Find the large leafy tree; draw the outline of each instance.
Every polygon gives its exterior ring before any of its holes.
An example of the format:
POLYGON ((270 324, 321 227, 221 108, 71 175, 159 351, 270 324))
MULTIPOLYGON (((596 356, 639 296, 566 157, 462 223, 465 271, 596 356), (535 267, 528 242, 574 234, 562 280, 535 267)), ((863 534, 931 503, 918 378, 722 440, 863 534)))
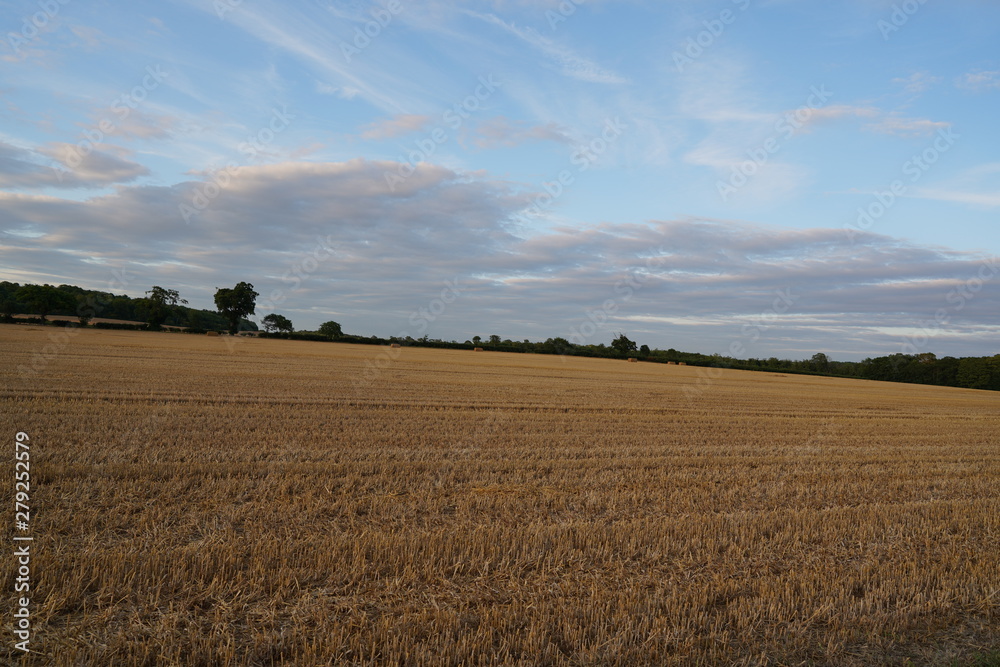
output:
POLYGON ((611 347, 613 348, 623 355, 626 355, 631 352, 635 352, 638 348, 636 343, 628 338, 621 332, 618 337, 611 342, 611 347))
POLYGON ((254 314, 256 298, 260 295, 253 288, 252 284, 245 282, 240 282, 233 288, 218 288, 214 298, 217 308, 222 315, 228 319, 230 326, 229 330, 232 335, 238 332, 241 318, 254 314))
POLYGON ((73 296, 51 285, 25 285, 18 290, 15 295, 16 299, 27 306, 41 317, 44 325, 48 314, 54 311, 69 309, 75 307, 76 301, 73 296))
POLYGON ((150 295, 143 300, 147 313, 147 323, 153 328, 159 328, 179 304, 188 304, 186 300, 180 298, 177 290, 168 289, 158 286, 154 286, 145 294, 150 295))
POLYGON ((318 330, 320 334, 333 338, 338 338, 343 335, 341 325, 334 321, 329 321, 322 324, 318 330))
POLYGON ((811 369, 820 372, 827 372, 830 368, 830 361, 826 354, 822 353, 816 353, 811 359, 811 369))
POLYGON ((262 319, 262 323, 266 332, 272 332, 276 331, 289 333, 293 331, 293 326, 291 321, 287 318, 278 314, 273 313, 266 316, 262 319))
POLYGON ((12 322, 17 311, 17 302, 12 298, 8 297, 1 300, 0 303, 0 313, 3 317, 4 321, 12 322))

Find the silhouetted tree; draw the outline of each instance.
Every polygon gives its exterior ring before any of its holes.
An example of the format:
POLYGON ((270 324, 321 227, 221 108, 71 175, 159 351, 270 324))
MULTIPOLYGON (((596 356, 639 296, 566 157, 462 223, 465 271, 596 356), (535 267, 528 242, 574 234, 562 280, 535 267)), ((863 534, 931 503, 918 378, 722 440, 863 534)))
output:
POLYGON ((327 336, 332 339, 341 337, 343 334, 341 325, 334 321, 329 321, 322 324, 319 328, 319 333, 327 336))
POLYGON ((618 352, 624 356, 631 352, 637 351, 637 344, 629 339, 621 332, 618 337, 611 342, 611 347, 618 351, 618 352))
POLYGON ((177 290, 168 289, 158 286, 154 286, 144 294, 150 295, 142 300, 147 312, 147 322, 151 328, 159 328, 174 311, 179 304, 188 304, 187 300, 181 299, 177 290))
POLYGON ((229 332, 233 334, 237 333, 241 319, 255 313, 255 298, 260 295, 254 290, 252 284, 245 282, 240 282, 233 288, 218 288, 215 297, 215 303, 220 313, 228 319, 230 327, 229 332))
POLYGON ((23 303, 40 316, 44 325, 48 314, 54 311, 72 308, 75 306, 75 301, 69 294, 49 285, 26 285, 20 288, 16 293, 17 300, 23 303))
POLYGON ((830 361, 826 354, 822 353, 816 353, 811 359, 811 365, 813 370, 820 372, 828 372, 830 365, 830 361))
POLYGON ((279 331, 289 333, 293 331, 293 326, 291 321, 287 318, 281 315, 272 313, 266 316, 262 319, 262 323, 266 331, 270 332, 279 331))

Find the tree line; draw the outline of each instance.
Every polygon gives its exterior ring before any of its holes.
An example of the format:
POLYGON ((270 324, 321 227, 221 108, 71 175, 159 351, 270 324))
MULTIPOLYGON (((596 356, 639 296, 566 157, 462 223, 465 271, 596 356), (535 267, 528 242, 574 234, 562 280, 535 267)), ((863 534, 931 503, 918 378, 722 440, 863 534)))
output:
MULTIPOLYGON (((144 328, 157 329, 167 326, 183 327, 196 332, 225 329, 232 323, 223 313, 209 310, 189 308, 176 290, 155 286, 143 297, 137 298, 63 284, 58 286, 48 285, 22 284, 0 280, 0 316, 6 321, 13 321, 16 314, 35 314, 46 324, 49 316, 76 316, 84 326, 95 318, 99 318, 146 323, 144 328)), ((244 330, 257 330, 257 324, 242 317, 237 327, 244 330)), ((102 325, 108 327, 117 325, 102 325)))
MULTIPOLYGON (((621 332, 608 344, 575 344, 560 336, 539 342, 503 339, 496 333, 485 338, 478 335, 463 342, 428 338, 360 336, 345 334, 340 324, 333 321, 324 322, 316 331, 296 331, 290 319, 281 314, 271 313, 261 317, 264 337, 386 345, 392 344, 453 349, 482 349, 492 351, 622 359, 628 357, 655 363, 681 363, 694 366, 786 373, 815 374, 875 380, 994 390, 1000 390, 1000 354, 989 357, 937 357, 934 353, 900 354, 870 358, 857 362, 835 361, 820 352, 805 360, 737 358, 679 351, 674 349, 661 350, 638 344, 621 332)), ((229 332, 258 331, 258 326, 247 318, 255 314, 257 294, 252 284, 242 281, 232 288, 217 288, 214 299, 218 311, 191 309, 176 290, 153 285, 140 299, 66 285, 25 285, 4 281, 0 285, 0 317, 9 322, 18 313, 37 314, 45 324, 49 315, 75 315, 84 326, 94 317, 144 322, 143 328, 152 329, 174 326, 196 333, 212 330, 229 332)))

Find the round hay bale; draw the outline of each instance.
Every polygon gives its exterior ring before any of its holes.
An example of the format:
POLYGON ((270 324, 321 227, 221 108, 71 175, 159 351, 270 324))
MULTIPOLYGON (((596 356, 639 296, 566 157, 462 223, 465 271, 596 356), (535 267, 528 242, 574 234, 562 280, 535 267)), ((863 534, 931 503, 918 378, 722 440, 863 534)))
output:
POLYGON ((475 352, 480 352, 484 351, 484 349, 480 347, 473 348, 475 352))
POLYGON ((221 335, 218 331, 209 331, 205 333, 208 336, 213 336, 217 337, 221 335))

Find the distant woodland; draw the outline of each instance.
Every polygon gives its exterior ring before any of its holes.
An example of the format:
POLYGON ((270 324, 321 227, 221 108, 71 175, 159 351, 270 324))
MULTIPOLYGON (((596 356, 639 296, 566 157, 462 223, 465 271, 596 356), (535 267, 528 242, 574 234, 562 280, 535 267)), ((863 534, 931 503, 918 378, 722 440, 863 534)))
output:
MULTIPOLYGON (((144 323, 150 320, 156 305, 146 298, 135 298, 63 284, 55 288, 67 297, 46 314, 64 316, 78 316, 83 309, 95 318, 121 320, 144 323)), ((228 326, 227 319, 219 312, 178 305, 166 310, 163 325, 190 328, 200 333, 210 330, 225 330, 228 326)), ((39 314, 37 308, 18 295, 26 285, 2 280, 0 284, 0 314, 9 321, 16 314, 39 314)), ((244 330, 257 330, 257 324, 248 320, 243 320, 240 328, 244 330)), ((105 325, 101 328, 118 328, 105 325)))
MULTIPOLYGON (((986 357, 938 357, 933 353, 901 354, 870 358, 857 362, 831 360, 823 352, 802 360, 780 359, 776 357, 741 359, 720 355, 657 349, 631 340, 623 334, 617 334, 609 344, 575 344, 560 336, 539 342, 504 339, 496 334, 460 342, 428 338, 363 336, 342 333, 339 324, 329 321, 317 331, 292 331, 288 319, 271 314, 288 324, 288 331, 259 333, 263 337, 383 345, 397 344, 407 346, 527 353, 610 358, 631 358, 654 363, 680 363, 700 367, 833 376, 1000 391, 1000 354, 986 357)), ((77 316, 85 309, 91 318, 123 320, 148 324, 125 325, 98 322, 90 326, 108 328, 159 329, 163 327, 178 327, 189 334, 230 329, 229 319, 220 312, 190 308, 178 302, 165 309, 154 299, 133 297, 85 289, 70 285, 60 285, 56 289, 63 295, 46 315, 77 316)), ((5 281, 0 284, 0 318, 12 323, 16 314, 39 314, 35 304, 24 298, 26 285, 5 281)), ((258 331, 257 324, 247 319, 240 319, 239 331, 258 331)))

